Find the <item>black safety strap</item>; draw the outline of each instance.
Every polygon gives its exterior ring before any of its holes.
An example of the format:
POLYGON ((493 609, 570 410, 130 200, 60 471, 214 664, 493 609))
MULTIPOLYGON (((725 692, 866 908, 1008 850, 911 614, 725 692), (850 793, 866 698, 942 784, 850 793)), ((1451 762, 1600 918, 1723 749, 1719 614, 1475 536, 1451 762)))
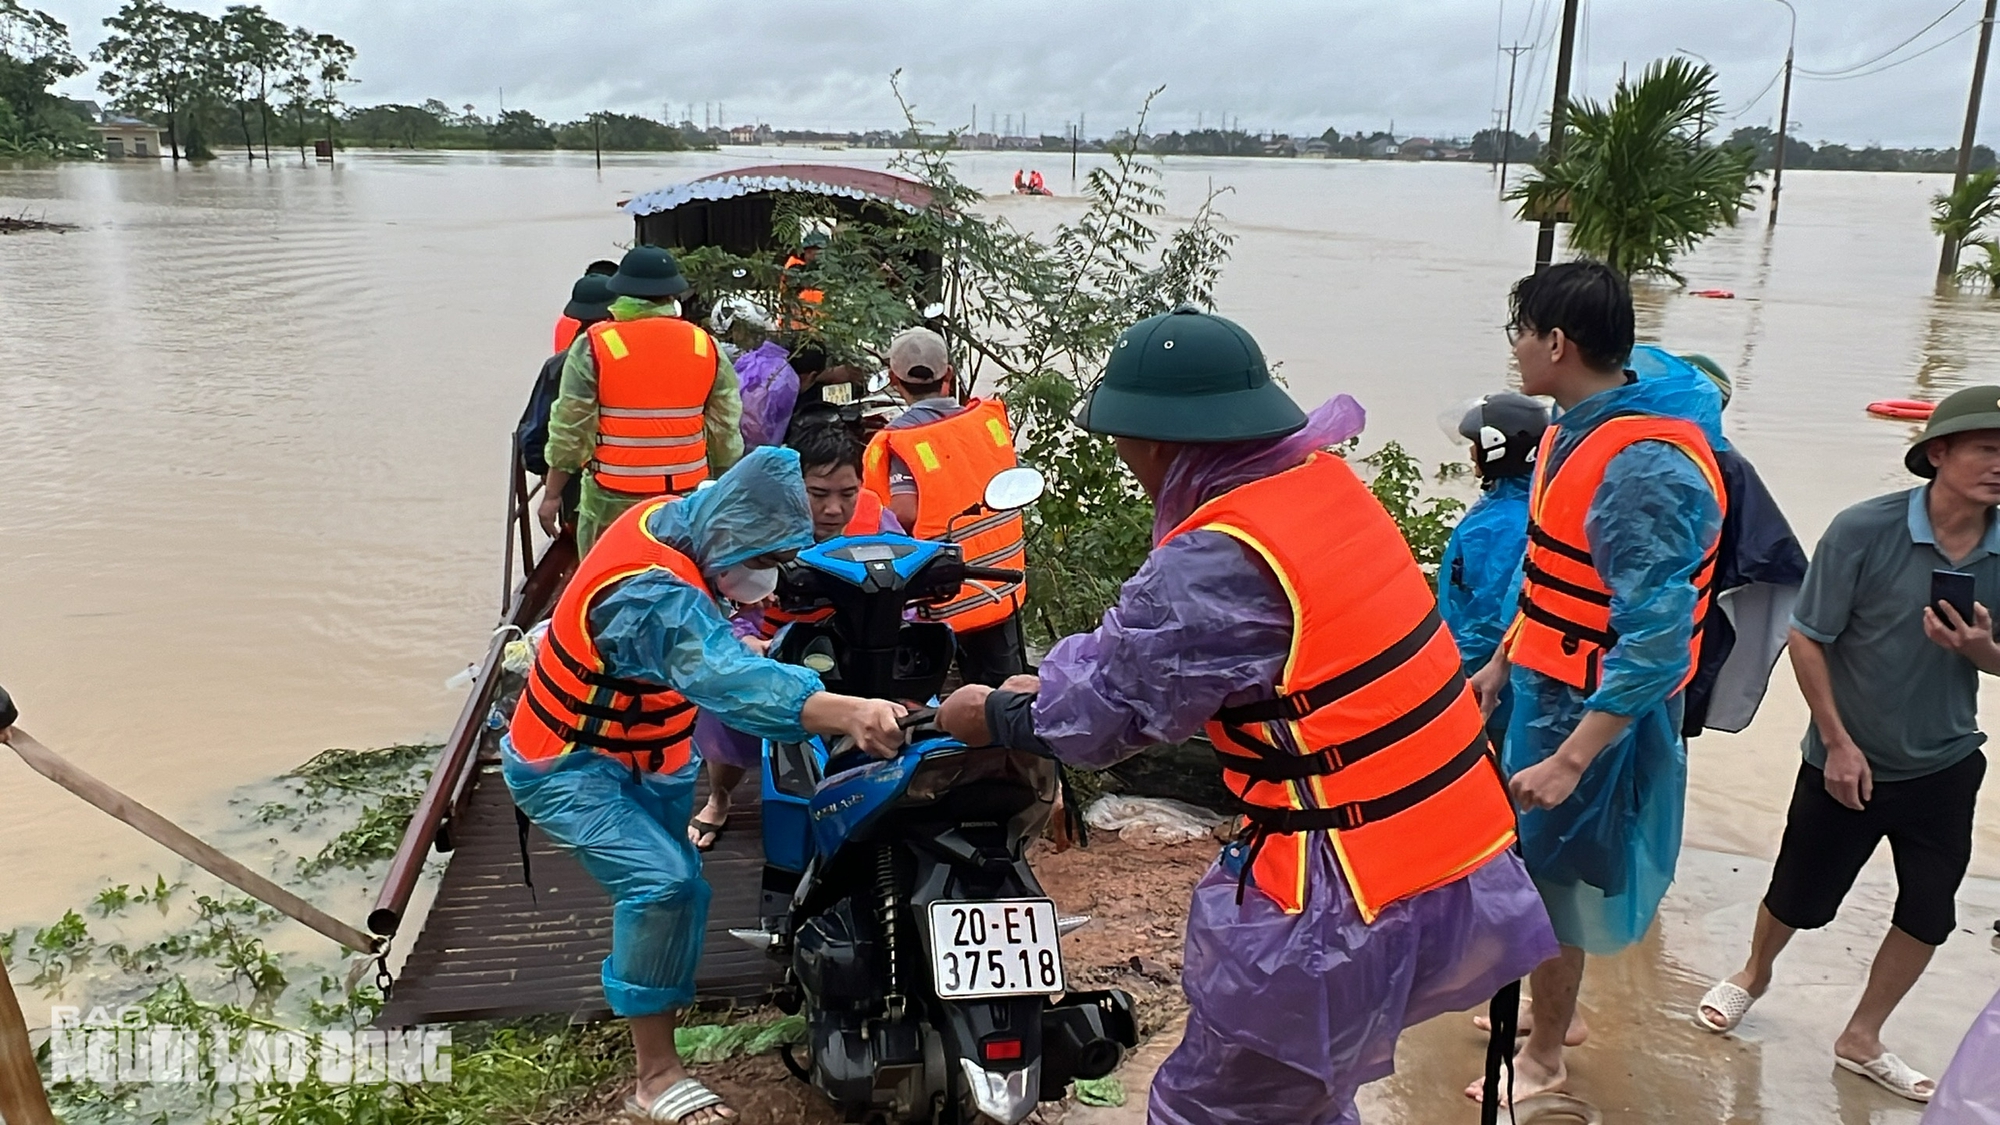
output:
POLYGON ((1285 834, 1315 831, 1351 831, 1405 811, 1442 792, 1482 760, 1491 761, 1491 754, 1483 730, 1464 749, 1433 771, 1403 787, 1377 798, 1325 808, 1299 809, 1276 809, 1252 804, 1237 798, 1237 811, 1248 818, 1256 828, 1267 834, 1285 834))
POLYGON ((653 694, 670 689, 667 685, 612 676, 591 668, 565 649, 551 628, 545 635, 543 643, 567 669, 583 683, 596 687, 604 687, 623 694, 634 696, 653 694))
POLYGON ((1260 782, 1293 781, 1334 774, 1412 735, 1444 713, 1464 693, 1465 683, 1462 672, 1454 668, 1446 682, 1416 707, 1385 724, 1346 742, 1312 753, 1299 755, 1289 754, 1226 725, 1222 729, 1226 740, 1256 757, 1215 750, 1223 769, 1240 773, 1260 782))
POLYGON ((531 901, 539 905, 532 880, 529 841, 530 818, 516 805, 514 812, 516 822, 522 882, 530 890, 531 901))
POLYGON ((1584 565, 1594 567, 1594 559, 1590 552, 1561 540, 1541 527, 1539 523, 1531 520, 1528 526, 1528 535, 1531 542, 1561 556, 1584 565))
MULTIPOLYGON (((686 700, 668 706, 648 707, 643 704, 643 696, 628 696, 631 702, 623 706, 604 705, 576 697, 554 681, 537 666, 531 670, 531 675, 540 686, 567 709, 578 715, 629 726, 655 725, 692 709, 694 705, 686 700)), ((656 685, 652 690, 655 694, 666 689, 656 685)))
POLYGON ((1611 649, 1617 642, 1618 636, 1615 630, 1600 630, 1572 621, 1533 603, 1524 591, 1519 603, 1519 608, 1524 617, 1555 630, 1571 638, 1581 641, 1588 641, 1602 649, 1611 649))
POLYGON ((1415 657, 1442 627, 1441 617, 1434 608, 1406 635, 1375 656, 1349 670, 1310 687, 1271 699, 1222 708, 1214 716, 1221 724, 1240 724, 1299 719, 1382 678, 1415 657))
POLYGON ((664 750, 690 738, 695 720, 691 713, 678 729, 658 738, 638 739, 611 736, 573 726, 558 717, 530 690, 521 695, 539 719, 565 742, 621 754, 653 754, 656 759, 663 758, 664 750))
POLYGON ((1510 1120, 1513 1120, 1514 1058, 1520 1004, 1521 982, 1516 980, 1502 987, 1489 1003, 1489 1031, 1481 1103, 1481 1125, 1497 1125, 1499 1118, 1502 1068, 1506 1070, 1506 1100, 1510 1120))
POLYGON ((1607 607, 1611 604, 1611 595, 1608 591, 1594 590, 1565 580, 1547 572, 1530 560, 1523 563, 1524 576, 1531 585, 1550 589, 1578 600, 1607 607))

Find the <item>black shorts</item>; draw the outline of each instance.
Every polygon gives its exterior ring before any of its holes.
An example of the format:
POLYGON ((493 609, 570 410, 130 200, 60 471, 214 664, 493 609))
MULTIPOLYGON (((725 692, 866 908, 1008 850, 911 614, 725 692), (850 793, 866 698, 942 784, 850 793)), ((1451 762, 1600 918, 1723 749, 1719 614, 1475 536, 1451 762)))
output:
POLYGON ((1984 756, 1978 752, 1937 773, 1905 781, 1874 783, 1871 798, 1860 812, 1847 808, 1826 792, 1822 770, 1804 763, 1799 770, 1779 854, 1764 904, 1778 921, 1797 930, 1828 925, 1861 869, 1885 837, 1890 842, 1898 890, 1892 923, 1926 945, 1942 945, 1955 926, 1955 894, 1966 872, 1972 849, 1974 807, 1986 765, 1984 756))
POLYGON ((960 675, 964 683, 998 687, 1006 678, 1027 672, 1025 645, 1019 610, 998 623, 980 630, 956 634, 957 652, 960 675))

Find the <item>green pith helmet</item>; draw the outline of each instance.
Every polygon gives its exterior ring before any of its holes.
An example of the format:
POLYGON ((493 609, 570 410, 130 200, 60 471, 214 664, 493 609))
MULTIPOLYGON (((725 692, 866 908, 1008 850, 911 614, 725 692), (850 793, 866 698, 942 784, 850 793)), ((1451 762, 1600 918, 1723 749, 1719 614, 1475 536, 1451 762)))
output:
POLYGON ((1679 357, 1702 372, 1716 385, 1722 396, 1722 404, 1726 409, 1733 395, 1733 381, 1724 368, 1712 358, 1700 353, 1689 353, 1679 357))
POLYGON ((1275 437, 1293 433, 1307 425, 1306 415, 1271 378, 1256 340, 1234 322, 1185 304, 1171 312, 1142 320, 1120 335, 1097 385, 1090 391, 1076 417, 1080 427, 1094 433, 1179 443, 1225 442, 1275 437))
POLYGON ((613 294, 656 300, 679 295, 688 291, 691 287, 673 256, 664 247, 638 246, 627 252, 621 260, 617 273, 608 279, 608 289, 613 294))
POLYGON ((1950 395, 1936 406, 1925 428, 1905 455, 1906 468, 1915 475, 1927 479, 1935 479, 1936 469, 1929 462, 1926 450, 1930 441, 1936 438, 1959 433, 1988 430, 2000 431, 2000 386, 1987 385, 1967 388, 1950 395))
POLYGON ((606 275, 586 274, 573 285, 571 296, 563 311, 564 315, 579 321, 592 322, 609 318, 608 306, 615 296, 608 287, 606 275))
POLYGON ((827 247, 830 243, 830 237, 823 231, 815 229, 804 235, 801 245, 806 249, 817 249, 827 247))

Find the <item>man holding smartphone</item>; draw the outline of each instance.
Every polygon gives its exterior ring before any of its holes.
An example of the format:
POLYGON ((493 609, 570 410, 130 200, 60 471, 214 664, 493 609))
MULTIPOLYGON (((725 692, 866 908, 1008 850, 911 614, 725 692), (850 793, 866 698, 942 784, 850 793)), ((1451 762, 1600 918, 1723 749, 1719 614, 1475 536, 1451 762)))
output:
POLYGON ((1880 946, 1859 1003, 1833 1045, 1837 1064, 1911 1100, 1928 1101, 1936 1084, 1883 1048, 1880 1029, 1955 926, 1954 898, 1970 860, 1976 795, 1986 769, 1976 717, 1978 673, 2000 675, 2000 653, 1989 608, 2000 598, 2000 532, 1993 515, 2000 498, 2000 385, 1960 390, 1940 404, 1904 461, 1911 472, 1931 483, 1852 506, 1833 519, 1814 553, 1794 615, 1788 650, 1812 719, 1771 885, 1760 907, 1747 965, 1704 995, 1695 1017, 1709 1031, 1728 1032, 1769 986, 1775 959, 1796 931, 1830 923, 1862 866, 1885 837, 1892 850, 1899 891, 1890 929, 1880 946))

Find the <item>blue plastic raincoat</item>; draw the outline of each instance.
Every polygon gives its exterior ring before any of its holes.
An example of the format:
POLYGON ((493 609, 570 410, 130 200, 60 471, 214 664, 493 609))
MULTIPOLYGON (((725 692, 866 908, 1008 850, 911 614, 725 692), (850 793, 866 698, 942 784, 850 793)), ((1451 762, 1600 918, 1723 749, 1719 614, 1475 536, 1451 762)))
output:
MULTIPOLYGON (((1329 849, 1316 849, 1303 912, 1289 916, 1263 894, 1237 895, 1241 846, 1231 846, 1195 887, 1189 913, 1182 979, 1191 1007, 1182 1043, 1160 1068, 1151 1091, 1148 1120, 1156 1125, 1346 1125, 1357 1120, 1353 1096, 1360 1085, 1393 1072, 1395 1042, 1404 1028, 1438 1014, 1475 1006, 1555 953, 1555 944, 1532 884, 1514 855, 1505 852, 1465 878, 1391 905, 1371 925, 1363 922, 1329 849)), ((1031 697, 997 691, 988 703, 988 719, 998 740, 1094 769, 1128 757, 1151 743, 1189 739, 1219 707, 1269 698, 1291 647, 1292 611, 1272 572, 1234 538, 1196 530, 1156 548, 1094 631, 1058 641, 1040 666, 1041 692, 1031 697)), ((1287 439, 1183 448, 1156 502, 1155 541, 1212 496, 1295 465, 1314 449, 1334 445, 1361 430, 1360 406, 1342 395, 1314 412, 1307 429, 1287 439)))
MULTIPOLYGON (((1518 665, 1511 670, 1514 707, 1503 750, 1503 763, 1509 775, 1552 756, 1589 710, 1632 718, 1631 726, 1593 761, 1570 798, 1555 809, 1526 811, 1520 818, 1521 850, 1561 942, 1597 954, 1615 953, 1643 937, 1673 876, 1681 840, 1687 770, 1678 685, 1688 669, 1698 593, 1691 580, 1718 535, 1722 512, 1704 475, 1687 455, 1662 442, 1642 442, 1613 457, 1586 518, 1589 549, 1612 594, 1611 624, 1619 640, 1603 657, 1600 686, 1590 694, 1518 665)), ((1694 420, 1716 448, 1727 448, 1720 434, 1720 394, 1710 382, 1645 378, 1592 396, 1557 418, 1551 466, 1558 466, 1597 425, 1620 414, 1645 413, 1694 420)))
MULTIPOLYGON (((1464 514, 1441 557, 1437 580, 1440 615, 1460 650, 1464 672, 1469 677, 1490 662, 1514 613, 1518 590, 1514 579, 1526 552, 1530 478, 1517 476, 1496 479, 1464 514)), ((1487 723, 1488 735, 1496 744, 1503 738, 1512 705, 1511 691, 1506 691, 1487 723)))
MULTIPOLYGON (((638 774, 609 756, 585 749, 535 764, 524 760, 502 739, 502 773, 518 807, 601 884, 614 903, 612 950, 600 973, 610 1008, 621 1017, 657 1015, 691 1003, 710 897, 698 855, 686 836, 700 760, 672 773, 638 774)), ((822 689, 816 674, 754 656, 737 640, 725 611, 710 594, 667 574, 649 571, 612 586, 589 610, 590 631, 610 675, 672 686, 702 710, 754 735, 797 742, 807 736, 799 721, 806 698, 822 689)), ((709 575, 768 553, 811 546, 811 520, 795 451, 767 446, 751 453, 709 487, 661 509, 649 518, 648 531, 691 558, 709 575)))

